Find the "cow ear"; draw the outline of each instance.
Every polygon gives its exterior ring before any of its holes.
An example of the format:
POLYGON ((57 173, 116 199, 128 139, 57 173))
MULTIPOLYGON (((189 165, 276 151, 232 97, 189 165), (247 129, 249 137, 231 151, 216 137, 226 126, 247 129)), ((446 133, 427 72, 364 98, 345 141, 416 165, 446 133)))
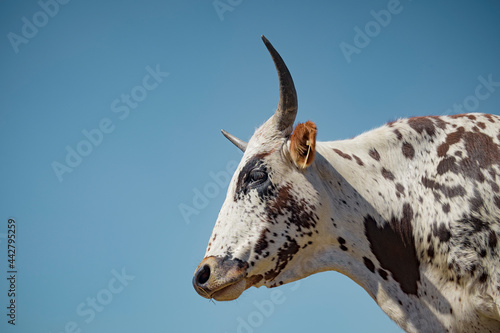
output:
POLYGON ((308 121, 306 123, 302 123, 297 125, 294 130, 291 136, 290 141, 290 151, 291 157, 294 162, 299 169, 305 169, 312 164, 315 154, 315 149, 317 128, 314 122, 308 121))

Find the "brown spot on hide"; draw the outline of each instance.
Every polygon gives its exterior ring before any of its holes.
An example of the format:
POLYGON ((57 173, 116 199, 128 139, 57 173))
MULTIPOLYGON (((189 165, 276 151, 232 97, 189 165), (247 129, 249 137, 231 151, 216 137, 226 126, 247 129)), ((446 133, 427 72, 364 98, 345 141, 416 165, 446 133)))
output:
POLYGON ((485 180, 484 174, 483 174, 481 169, 478 166, 476 161, 468 157, 466 157, 461 160, 459 164, 461 172, 465 177, 471 178, 476 180, 482 184, 485 180))
POLYGON ((402 152, 405 157, 409 159, 413 159, 415 154, 415 152, 413 146, 409 143, 408 142, 404 142, 402 146, 402 152))
POLYGON ((261 255, 263 251, 264 250, 268 247, 268 243, 266 237, 266 233, 270 231, 267 229, 266 229, 261 232, 256 244, 254 248, 255 253, 261 255))
POLYGON ((308 229, 316 225, 317 215, 313 212, 316 208, 312 205, 308 204, 304 198, 297 198, 292 192, 292 187, 290 184, 286 184, 279 189, 276 198, 270 200, 269 204, 265 208, 268 218, 274 221, 280 216, 290 214, 287 218, 287 224, 293 224, 297 227, 299 231, 303 228, 308 229))
POLYGON ((400 193, 404 195, 404 191, 405 189, 403 185, 399 183, 397 183, 396 186, 396 190, 400 193))
POLYGON ((494 143, 491 137, 483 133, 479 133, 465 132, 463 138, 466 151, 469 158, 470 159, 475 162, 476 166, 478 166, 483 169, 485 169, 494 164, 500 164, 500 153, 498 145, 494 143))
POLYGON ((436 116, 431 116, 430 119, 431 117, 434 121, 437 127, 444 130, 446 127, 448 123, 441 118, 442 117, 436 116))
POLYGON ((384 178, 385 178, 392 181, 395 179, 394 175, 392 174, 393 173, 384 168, 382 168, 381 172, 384 178))
POLYGON ((441 160, 437 167, 437 172, 439 175, 443 175, 445 173, 450 172, 457 173, 457 169, 456 158, 452 156, 451 156, 441 160))
POLYGON ((287 240, 278 251, 277 259, 276 260, 276 264, 274 268, 265 273, 265 279, 269 281, 272 280, 281 273, 282 270, 286 267, 288 263, 299 250, 299 246, 296 241, 289 236, 287 236, 287 240))
POLYGON ((462 196, 466 194, 465 188, 464 188, 460 185, 453 186, 449 186, 443 185, 433 180, 426 177, 422 177, 421 180, 423 186, 429 189, 436 190, 440 191, 440 192, 448 198, 452 198, 458 196, 462 196))
POLYGON ((382 269, 378 269, 378 272, 381 277, 385 280, 387 280, 388 273, 386 273, 388 272, 382 269))
POLYGON ((490 114, 484 114, 484 117, 488 119, 489 122, 494 123, 495 123, 495 121, 492 115, 490 114))
POLYGON ((375 272, 375 266, 373 262, 369 259, 367 257, 363 257, 363 260, 366 267, 373 273, 375 272))
POLYGON ((427 117, 416 117, 408 119, 408 123, 417 133, 422 134, 423 134, 424 130, 431 138, 435 135, 435 126, 431 118, 427 117))
POLYGON ((488 240, 488 245, 493 251, 496 248, 497 244, 497 238, 496 233, 492 230, 490 230, 488 240))
POLYGON ((433 247, 431 246, 430 246, 427 251, 427 256, 431 259, 433 259, 435 255, 435 251, 433 247))
POLYGON ((337 239, 340 245, 339 247, 344 251, 347 251, 348 249, 345 245, 346 242, 344 238, 340 237, 337 238, 337 239))
POLYGON ((396 135, 398 140, 402 140, 403 136, 399 130, 397 129, 395 129, 394 132, 396 135))
POLYGON ((378 152, 375 148, 373 148, 369 150, 369 156, 376 160, 377 161, 381 160, 380 159, 380 154, 378 152))
POLYGON ((345 159, 352 160, 352 157, 348 154, 343 153, 341 150, 337 149, 334 148, 333 150, 340 156, 345 159))
POLYGON ((451 237, 451 233, 443 223, 441 223, 438 228, 436 223, 433 226, 433 232, 434 236, 438 237, 439 241, 442 242, 448 242, 451 237))
POLYGON ((413 212, 408 203, 403 206, 403 215, 401 219, 393 217, 390 223, 386 222, 380 229, 375 220, 370 215, 366 216, 364 222, 366 235, 372 251, 380 263, 381 267, 391 273, 394 280, 398 282, 403 292, 410 294, 417 295, 418 287, 417 283, 420 281, 419 262, 417 256, 411 223, 413 216, 413 212))
POLYGON ((444 213, 449 213, 450 211, 450 205, 451 204, 447 203, 442 205, 442 209, 444 213))
POLYGON ((451 133, 447 135, 445 142, 439 146, 438 145, 437 152, 438 156, 440 157, 444 157, 448 151, 451 145, 458 143, 461 139, 465 131, 463 127, 459 127, 456 132, 451 133))
POLYGON ((263 275, 259 274, 258 275, 254 275, 247 278, 247 286, 251 286, 256 284, 258 283, 264 278, 263 275))
POLYGON ((357 164, 361 166, 364 166, 364 164, 362 160, 357 156, 353 154, 352 156, 353 156, 357 164))
POLYGON ((474 197, 469 198, 470 207, 472 211, 479 212, 482 207, 484 207, 484 202, 481 196, 477 190, 476 190, 474 194, 474 197))
POLYGON ((463 219, 459 220, 463 224, 468 226, 468 228, 471 232, 471 234, 474 234, 482 231, 488 229, 488 223, 478 218, 474 217, 464 217, 463 219))
MULTIPOLYGON (((469 117, 471 116, 468 114, 457 114, 455 115, 451 115, 450 118, 454 119, 465 118, 466 118, 466 117, 470 119, 469 117)), ((476 118, 473 115, 474 119, 476 118)))

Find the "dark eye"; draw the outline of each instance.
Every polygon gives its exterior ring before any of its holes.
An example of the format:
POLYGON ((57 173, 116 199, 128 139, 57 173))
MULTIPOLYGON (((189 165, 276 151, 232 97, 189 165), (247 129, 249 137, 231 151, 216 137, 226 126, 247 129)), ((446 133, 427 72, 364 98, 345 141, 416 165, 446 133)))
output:
POLYGON ((262 183, 267 180, 267 176, 268 177, 266 172, 259 170, 255 170, 251 171, 249 176, 250 184, 253 185, 258 185, 262 183))

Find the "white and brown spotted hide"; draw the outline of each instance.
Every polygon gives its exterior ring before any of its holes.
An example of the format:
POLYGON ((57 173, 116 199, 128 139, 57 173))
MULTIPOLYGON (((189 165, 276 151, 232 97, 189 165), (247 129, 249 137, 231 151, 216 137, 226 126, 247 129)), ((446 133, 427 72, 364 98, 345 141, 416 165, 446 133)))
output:
POLYGON ((274 287, 297 280, 322 271, 333 270, 345 274, 364 288, 389 317, 408 332, 500 332, 500 264, 499 260, 500 214, 500 117, 487 114, 466 114, 451 116, 418 117, 398 120, 348 140, 316 143, 316 125, 310 121, 293 128, 297 104, 293 82, 281 58, 268 42, 264 40, 276 64, 280 79, 280 101, 277 112, 255 132, 248 144, 233 138, 244 154, 229 186, 226 199, 220 211, 202 263, 198 267, 193 280, 194 287, 201 296, 218 300, 233 300, 249 287, 274 287))

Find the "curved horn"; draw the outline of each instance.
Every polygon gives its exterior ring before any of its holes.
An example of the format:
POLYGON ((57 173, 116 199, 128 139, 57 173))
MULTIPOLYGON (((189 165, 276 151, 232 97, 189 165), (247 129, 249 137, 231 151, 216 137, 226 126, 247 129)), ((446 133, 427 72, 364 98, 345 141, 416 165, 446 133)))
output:
POLYGON ((279 101, 277 109, 273 117, 278 130, 283 131, 292 126, 295 120, 298 106, 297 105, 297 96, 292 77, 291 76, 282 58, 269 41, 263 36, 261 37, 264 43, 270 53, 277 70, 279 78, 279 101))
POLYGON ((244 152, 246 152, 245 151, 247 147, 247 142, 244 141, 230 134, 224 130, 221 130, 222 134, 237 147, 244 152))

